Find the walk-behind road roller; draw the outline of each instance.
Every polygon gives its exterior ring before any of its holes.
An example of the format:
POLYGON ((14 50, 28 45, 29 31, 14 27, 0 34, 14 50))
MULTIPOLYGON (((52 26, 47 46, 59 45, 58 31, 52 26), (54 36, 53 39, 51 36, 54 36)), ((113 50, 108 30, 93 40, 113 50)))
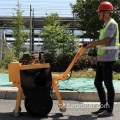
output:
MULTIPOLYGON (((13 62, 8 65, 9 71, 9 82, 13 82, 13 86, 19 87, 18 88, 18 90, 16 104, 15 108, 13 112, 15 116, 18 116, 20 114, 21 110, 21 105, 22 93, 24 93, 25 97, 25 107, 28 113, 34 116, 38 116, 42 117, 46 115, 51 111, 53 103, 51 96, 52 91, 54 87, 54 89, 59 103, 60 111, 66 111, 66 109, 63 103, 57 86, 60 79, 61 80, 66 79, 67 76, 72 67, 79 57, 79 56, 83 54, 86 48, 87 47, 82 46, 67 69, 64 73, 64 74, 58 77, 52 78, 51 73, 51 71, 49 63, 35 64, 35 61, 34 64, 28 64, 17 62, 13 62)), ((44 57, 41 57, 41 59, 44 59, 44 57)), ((33 59, 29 60, 32 61, 32 60, 33 59)))

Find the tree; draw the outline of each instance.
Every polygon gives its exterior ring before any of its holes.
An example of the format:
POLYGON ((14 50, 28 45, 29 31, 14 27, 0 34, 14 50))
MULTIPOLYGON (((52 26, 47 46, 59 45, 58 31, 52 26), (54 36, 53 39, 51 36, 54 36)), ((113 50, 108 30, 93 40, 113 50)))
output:
MULTIPOLYGON (((98 18, 98 13, 97 15, 96 11, 98 8, 99 4, 103 1, 105 0, 77 0, 76 4, 74 5, 71 4, 71 7, 74 9, 73 12, 76 13, 76 16, 79 17, 80 20, 78 25, 78 29, 79 29, 86 32, 83 36, 83 37, 88 38, 90 38, 94 40, 98 39, 99 35, 99 30, 101 29, 104 22, 102 21, 101 23, 98 18)), ((114 8, 113 18, 116 20, 120 27, 120 0, 106 0, 112 3, 114 8)))
POLYGON ((43 42, 44 40, 43 48, 41 49, 46 50, 48 50, 48 53, 53 57, 55 57, 58 50, 62 52, 62 54, 69 54, 74 48, 73 42, 74 38, 76 38, 75 34, 74 36, 72 36, 70 31, 68 29, 69 25, 66 25, 60 26, 60 21, 58 20, 58 16, 59 17, 57 13, 53 14, 50 14, 52 15, 48 16, 45 18, 46 26, 43 27, 45 28, 41 30, 39 37, 42 38, 43 42))
POLYGON ((25 33, 26 29, 25 26, 24 26, 22 14, 24 11, 21 11, 21 4, 19 4, 19 1, 16 6, 18 7, 16 8, 12 8, 16 11, 16 15, 18 16, 13 16, 13 18, 12 25, 10 29, 12 30, 12 37, 16 40, 12 43, 13 47, 14 51, 15 49, 15 55, 18 59, 20 55, 20 52, 24 52, 23 53, 27 51, 27 48, 25 47, 23 47, 25 40, 27 40, 29 37, 29 35, 26 31, 25 33))

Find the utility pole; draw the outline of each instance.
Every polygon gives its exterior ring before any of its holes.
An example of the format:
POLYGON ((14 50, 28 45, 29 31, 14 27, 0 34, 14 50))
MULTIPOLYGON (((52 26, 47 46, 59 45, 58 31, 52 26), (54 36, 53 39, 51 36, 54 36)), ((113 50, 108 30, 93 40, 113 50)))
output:
POLYGON ((74 10, 73 12, 73 16, 72 27, 72 34, 74 37, 74 16, 75 18, 74 14, 74 10))
POLYGON ((32 50, 32 13, 31 4, 30 6, 30 54, 32 50))
POLYGON ((32 51, 34 51, 34 8, 33 10, 33 15, 32 19, 33 17, 32 22, 32 51))
MULTIPOLYGON (((74 7, 73 10, 73 15, 72 28, 72 36, 74 36, 74 16, 75 18, 74 13, 74 7)), ((74 45, 74 38, 73 40, 73 47, 74 45)), ((74 49, 73 50, 74 52, 74 49)))

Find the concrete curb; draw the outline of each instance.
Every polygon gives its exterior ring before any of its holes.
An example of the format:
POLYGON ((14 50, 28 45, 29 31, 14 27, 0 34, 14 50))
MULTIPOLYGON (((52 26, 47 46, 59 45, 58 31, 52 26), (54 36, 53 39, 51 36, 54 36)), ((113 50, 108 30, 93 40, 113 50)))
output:
MULTIPOLYGON (((59 90, 62 100, 74 100, 78 101, 91 102, 98 102, 99 100, 97 92, 83 92, 73 91, 63 90, 59 90)), ((16 101, 17 95, 18 90, 17 87, 0 87, 0 99, 13 99, 11 100, 15 99, 16 101)), ((115 100, 116 102, 120 102, 120 93, 115 93, 115 100)), ((52 99, 55 100, 57 99, 55 92, 53 92, 52 95, 52 99)), ((23 95, 22 98, 23 99, 26 97, 23 95)))

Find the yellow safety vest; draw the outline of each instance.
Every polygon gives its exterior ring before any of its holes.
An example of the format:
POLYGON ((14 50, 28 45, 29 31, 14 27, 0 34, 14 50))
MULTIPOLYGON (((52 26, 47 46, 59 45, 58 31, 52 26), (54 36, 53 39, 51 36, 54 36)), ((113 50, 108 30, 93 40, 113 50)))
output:
POLYGON ((100 30, 100 35, 99 39, 104 39, 105 37, 106 31, 110 23, 115 23, 117 25, 117 29, 116 40, 116 46, 105 46, 105 44, 103 45, 98 45, 97 55, 98 53, 98 55, 102 55, 103 54, 105 49, 118 49, 119 43, 119 30, 118 25, 114 19, 111 19, 108 23, 105 28, 100 30))

